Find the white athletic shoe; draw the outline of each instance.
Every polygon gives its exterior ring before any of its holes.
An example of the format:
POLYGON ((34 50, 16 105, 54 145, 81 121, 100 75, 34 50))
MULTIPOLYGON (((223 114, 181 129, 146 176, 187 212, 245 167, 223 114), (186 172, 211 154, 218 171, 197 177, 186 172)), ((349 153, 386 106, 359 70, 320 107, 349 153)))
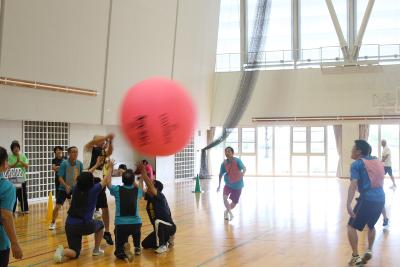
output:
POLYGON ((229 221, 232 221, 234 217, 233 213, 231 212, 229 212, 229 221))
POLYGON ((55 230, 56 228, 56 223, 51 223, 49 226, 49 230, 55 230))
POLYGON ((225 210, 224 213, 224 218, 225 220, 229 220, 228 210, 225 210))
POLYGON ((127 241, 124 245, 124 252, 127 257, 127 258, 129 262, 133 262, 134 260, 134 253, 132 253, 130 245, 127 241))
POLYGON ((352 256, 352 257, 349 262, 349 264, 348 262, 349 266, 361 266, 362 264, 362 260, 360 256, 358 255, 356 256, 352 256))
POLYGON ((93 250, 92 255, 93 256, 100 256, 104 254, 104 250, 99 249, 97 250, 93 250))
POLYGON ((64 249, 63 245, 58 245, 54 255, 53 258, 54 262, 57 263, 62 263, 64 258, 64 249))
POLYGON ((163 245, 159 247, 154 251, 159 254, 160 254, 164 253, 168 251, 168 249, 166 245, 163 245))
POLYGON ((367 264, 367 263, 372 257, 372 251, 368 249, 365 253, 362 258, 362 264, 367 264))

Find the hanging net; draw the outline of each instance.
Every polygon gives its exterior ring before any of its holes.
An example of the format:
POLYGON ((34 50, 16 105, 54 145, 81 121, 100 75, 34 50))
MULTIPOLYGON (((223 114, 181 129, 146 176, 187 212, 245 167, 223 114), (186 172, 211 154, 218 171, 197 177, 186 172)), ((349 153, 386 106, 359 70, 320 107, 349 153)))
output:
POLYGON ((266 33, 271 7, 271 0, 258 0, 257 5, 256 16, 248 49, 248 61, 245 66, 250 67, 249 69, 242 71, 240 83, 234 102, 223 125, 222 134, 212 142, 201 150, 201 155, 200 178, 208 178, 210 177, 208 169, 208 150, 218 145, 223 142, 237 125, 246 109, 252 94, 259 72, 256 67, 258 62, 258 58, 263 54, 259 51, 262 49, 266 37, 266 33))

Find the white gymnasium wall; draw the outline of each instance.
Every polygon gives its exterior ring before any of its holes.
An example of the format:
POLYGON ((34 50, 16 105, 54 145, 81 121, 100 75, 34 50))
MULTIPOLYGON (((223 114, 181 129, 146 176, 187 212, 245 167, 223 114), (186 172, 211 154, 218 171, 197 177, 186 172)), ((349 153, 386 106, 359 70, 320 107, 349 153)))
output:
POLYGON ((210 53, 210 51, 216 51, 217 38, 218 32, 219 4, 220 0, 192 1, 180 0, 179 5, 177 26, 173 70, 173 78, 181 82, 191 93, 197 107, 198 115, 198 129, 205 129, 209 128, 211 100, 211 90, 214 84, 215 71, 214 73, 216 53, 210 53))
POLYGON ((23 132, 22 125, 22 121, 10 121, 0 120, 0 146, 4 147, 9 153, 10 151, 10 145, 13 140, 18 140, 22 145, 22 130, 23 132))
POLYGON ((168 156, 166 157, 156 157, 156 176, 157 180, 159 180, 164 184, 166 184, 173 183, 175 178, 175 160, 174 156, 168 156))
POLYGON ((99 91, 100 95, 96 97, 80 96, 62 93, 51 93, 46 91, 30 90, 6 86, 0 86, 0 109, 2 119, 19 120, 37 120, 100 123, 102 108, 103 80, 105 69, 105 53, 109 0, 90 0, 82 1, 78 0, 64 1, 42 0, 14 0, 5 2, 5 13, 1 52, 0 75, 6 77, 93 89, 99 91))
POLYGON ((107 87, 104 111, 104 124, 117 124, 120 104, 125 93, 130 86, 144 79, 156 76, 160 76, 170 78, 172 70, 175 21, 177 0, 155 0, 151 1, 145 0, 119 0, 113 1, 110 39, 107 83, 107 87))
POLYGON ((118 123, 119 105, 126 90, 132 85, 148 77, 161 76, 176 79, 185 85, 196 100, 199 117, 199 128, 208 128, 210 120, 210 97, 214 76, 214 67, 218 25, 219 1, 212 0, 196 1, 170 0, 137 1, 123 0, 114 1, 108 0, 64 1, 42 0, 14 0, 5 2, 5 13, 0 62, 0 76, 93 89, 99 92, 99 96, 93 97, 43 91, 6 86, 0 86, 0 119, 21 120, 67 121, 73 123, 114 125, 118 123), (107 57, 108 25, 110 25, 108 59, 107 57))
MULTIPOLYGON (((356 72, 349 71, 326 74, 319 69, 284 70, 274 71, 264 71, 260 72, 252 98, 246 111, 240 122, 241 125, 251 124, 251 117, 275 116, 279 117, 290 116, 318 116, 341 115, 375 115, 382 112, 381 108, 376 108, 373 103, 374 95, 391 94, 397 96, 397 90, 400 86, 400 65, 382 66, 356 72)), ((232 103, 240 77, 239 71, 229 73, 217 73, 213 95, 214 96, 211 125, 222 125, 232 103)))

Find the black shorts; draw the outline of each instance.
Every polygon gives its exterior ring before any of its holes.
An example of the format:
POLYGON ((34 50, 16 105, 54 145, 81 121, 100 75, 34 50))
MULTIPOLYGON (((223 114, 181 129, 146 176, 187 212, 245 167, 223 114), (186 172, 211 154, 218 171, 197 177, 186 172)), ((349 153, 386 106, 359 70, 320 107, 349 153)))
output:
POLYGON ((379 202, 364 200, 359 199, 355 207, 354 208, 355 218, 350 218, 348 224, 359 231, 363 231, 365 225, 368 225, 369 229, 373 229, 381 214, 385 204, 385 202, 379 202))
POLYGON ((56 200, 56 204, 58 204, 62 206, 64 203, 66 199, 71 199, 72 193, 69 193, 69 195, 66 191, 60 190, 57 191, 56 200))
POLYGON ((10 248, 4 250, 0 250, 0 267, 7 267, 9 263, 10 253, 10 248))
POLYGON ((102 221, 94 220, 90 223, 78 225, 68 224, 65 225, 65 230, 67 238, 68 243, 68 247, 76 252, 76 258, 78 258, 79 257, 82 246, 82 236, 90 235, 91 234, 95 233, 104 228, 104 225, 102 221))
MULTIPOLYGON (((106 186, 99 194, 97 199, 96 208, 97 209, 104 208, 108 208, 107 198, 106 193, 106 186)), ((97 177, 94 178, 94 183, 96 184, 101 182, 101 179, 97 177)))
POLYGON ((388 174, 391 178, 393 176, 392 169, 390 166, 386 166, 384 167, 385 175, 388 174))
POLYGON ((55 177, 55 186, 56 192, 57 192, 60 185, 60 183, 58 177, 55 177))

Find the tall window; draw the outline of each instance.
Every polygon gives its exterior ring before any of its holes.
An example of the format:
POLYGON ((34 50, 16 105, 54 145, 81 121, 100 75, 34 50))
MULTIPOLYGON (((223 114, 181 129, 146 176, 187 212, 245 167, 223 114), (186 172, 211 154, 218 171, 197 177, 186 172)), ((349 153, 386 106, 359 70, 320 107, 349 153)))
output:
MULTIPOLYGON (((288 60, 291 59, 291 53, 285 53, 281 50, 291 50, 291 0, 272 0, 268 26, 267 27, 265 43, 261 50, 265 51, 263 57, 266 61, 278 61, 282 59, 288 60)), ((248 35, 248 43, 250 44, 257 11, 257 4, 258 0, 248 0, 248 27, 247 31, 248 35)), ((250 53, 255 51, 249 51, 250 53)))
MULTIPOLYGON (((337 47, 339 44, 338 38, 327 6, 325 1, 321 0, 301 0, 301 49, 311 49, 309 50, 302 50, 301 59, 313 61, 318 60, 322 57, 322 59, 332 59, 342 56, 340 51, 337 47), (314 48, 326 47, 330 46, 337 46, 330 48, 325 48, 321 51, 314 48)), ((343 33, 346 39, 347 33, 347 0, 336 0, 332 1, 342 29, 343 33)))
POLYGON ((217 64, 216 68, 220 70, 240 70, 240 0, 221 0, 220 6, 219 29, 218 33, 217 54, 217 64))
MULTIPOLYGON (((399 55, 400 53, 398 45, 392 45, 400 43, 400 1, 396 0, 385 0, 383 1, 375 1, 375 2, 363 39, 363 45, 360 51, 360 57, 366 57, 379 54, 384 57, 387 56, 399 55), (377 44, 388 44, 379 48, 379 52, 377 44)), ((357 0, 357 32, 364 16, 364 14, 369 0, 357 0)))
POLYGON ((384 139, 387 141, 387 144, 391 151, 391 160, 394 177, 399 175, 399 166, 400 144, 399 139, 400 129, 399 125, 395 124, 396 125, 370 125, 369 130, 368 142, 369 142, 372 148, 372 155, 381 158, 382 156, 382 151, 381 140, 384 139))
POLYGON ((299 127, 292 127, 292 147, 291 151, 292 173, 294 175, 308 175, 325 176, 326 174, 326 127, 303 126, 299 127))
MULTIPOLYGON (((338 164, 338 156, 335 138, 332 126, 267 126, 254 128, 247 127, 241 128, 235 128, 223 144, 211 149, 210 153, 211 157, 212 174, 217 176, 224 158, 224 148, 228 146, 234 148, 236 157, 241 158, 247 169, 247 175, 254 175, 301 176, 335 176, 338 164)), ((222 132, 222 128, 217 126, 215 136, 219 136, 222 132)))

